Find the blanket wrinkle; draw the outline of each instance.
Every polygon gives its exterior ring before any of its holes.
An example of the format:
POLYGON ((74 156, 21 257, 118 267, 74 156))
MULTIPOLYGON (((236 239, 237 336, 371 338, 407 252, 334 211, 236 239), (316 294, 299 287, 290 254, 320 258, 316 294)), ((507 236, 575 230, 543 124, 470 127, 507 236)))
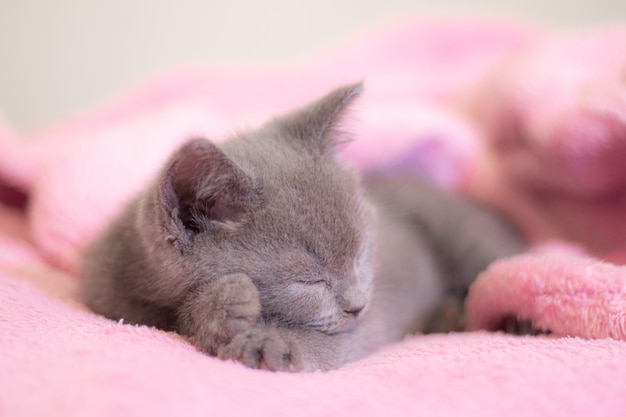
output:
POLYGON ((497 330, 503 318, 508 315, 531 320, 534 325, 556 336, 574 336, 586 338, 610 338, 626 341, 626 268, 580 256, 547 255, 525 255, 494 263, 477 280, 472 286, 466 303, 469 329, 486 329, 497 330))
POLYGON ((626 407, 626 251, 626 172, 622 166, 626 155, 626 99, 623 73, 626 69, 626 27, 560 33, 500 20, 408 20, 372 29, 294 65, 247 69, 228 67, 184 69, 153 78, 107 103, 33 134, 21 136, 0 117, 0 415, 129 416, 203 415, 312 416, 357 414, 365 416, 415 415, 494 416, 622 416, 626 407), (467 194, 502 212, 520 228, 532 246, 528 253, 493 263, 471 286, 466 305, 470 332, 439 335, 410 335, 366 358, 325 374, 274 374, 205 356, 183 337, 151 328, 111 321, 87 311, 80 299, 78 270, 83 249, 138 190, 142 189, 175 147, 194 135, 223 141, 238 128, 260 124, 269 117, 291 109, 336 86, 365 78, 366 94, 348 127, 356 138, 342 150, 342 157, 362 171, 411 169, 447 189, 467 194), (496 331, 507 315, 530 321, 551 335, 513 336, 496 331))

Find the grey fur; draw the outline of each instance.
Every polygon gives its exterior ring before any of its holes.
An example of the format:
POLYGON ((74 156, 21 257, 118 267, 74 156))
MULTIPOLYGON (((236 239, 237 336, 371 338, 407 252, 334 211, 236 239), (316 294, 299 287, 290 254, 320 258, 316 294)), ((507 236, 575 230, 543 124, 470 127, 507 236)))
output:
POLYGON ((359 84, 341 88, 303 109, 270 122, 256 132, 244 133, 218 147, 205 139, 192 140, 175 153, 151 186, 135 199, 103 235, 86 252, 83 270, 85 303, 96 312, 117 320, 154 326, 194 337, 199 347, 210 355, 237 360, 251 367, 278 370, 328 370, 362 357, 381 346, 418 331, 455 328, 431 314, 444 302, 460 303, 473 278, 495 259, 522 251, 523 247, 516 234, 500 219, 464 200, 433 189, 411 175, 375 176, 362 180, 335 156, 340 118, 363 87, 359 84))

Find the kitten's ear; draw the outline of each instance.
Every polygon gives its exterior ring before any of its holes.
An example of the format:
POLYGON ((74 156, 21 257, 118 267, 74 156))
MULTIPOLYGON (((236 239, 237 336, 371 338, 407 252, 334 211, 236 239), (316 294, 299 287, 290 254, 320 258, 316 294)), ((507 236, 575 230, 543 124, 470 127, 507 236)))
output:
POLYGON ((161 224, 168 235, 168 240, 180 243, 194 233, 236 222, 247 208, 253 194, 253 181, 238 167, 212 142, 202 139, 189 141, 179 149, 170 160, 159 179, 157 194, 161 224))
POLYGON ((337 127, 343 115, 355 99, 359 96, 363 89, 363 83, 358 83, 339 88, 296 112, 279 119, 280 125, 289 132, 289 134, 301 140, 311 149, 322 154, 326 154, 333 151, 337 141, 338 132, 337 127))

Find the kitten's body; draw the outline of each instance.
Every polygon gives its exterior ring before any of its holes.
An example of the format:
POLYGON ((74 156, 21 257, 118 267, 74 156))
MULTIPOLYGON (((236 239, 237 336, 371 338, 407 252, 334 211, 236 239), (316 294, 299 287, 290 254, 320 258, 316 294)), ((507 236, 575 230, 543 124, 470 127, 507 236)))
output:
POLYGON ((472 279, 493 260, 522 251, 522 244, 508 226, 489 213, 461 199, 435 190, 410 175, 367 177, 364 192, 356 175, 333 156, 337 133, 335 127, 343 111, 360 91, 360 86, 342 88, 306 108, 272 122, 256 132, 242 135, 218 147, 200 139, 187 144, 173 156, 152 186, 136 199, 86 254, 84 267, 85 301, 96 312, 128 322, 146 324, 192 336, 206 353, 273 370, 302 370, 331 369, 364 356, 380 346, 417 331, 442 328, 429 315, 451 296, 460 302, 472 279))

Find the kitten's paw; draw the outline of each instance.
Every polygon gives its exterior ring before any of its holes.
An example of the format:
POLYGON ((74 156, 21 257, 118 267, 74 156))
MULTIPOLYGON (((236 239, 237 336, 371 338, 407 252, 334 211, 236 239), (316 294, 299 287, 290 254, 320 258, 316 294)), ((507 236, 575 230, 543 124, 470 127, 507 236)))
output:
POLYGON ((213 307, 221 310, 222 314, 216 314, 215 317, 221 327, 221 331, 228 339, 232 339, 235 335, 251 328, 256 324, 261 314, 261 307, 260 296, 256 287, 247 275, 243 274, 233 274, 219 278, 215 284, 217 288, 217 302, 213 307))
POLYGON ((524 335, 537 336, 543 334, 549 334, 552 333, 548 330, 543 330, 535 326, 532 322, 532 320, 519 318, 512 315, 508 315, 503 318, 499 331, 500 330, 506 333, 523 336, 524 335))
POLYGON ((463 300, 453 297, 449 297, 442 301, 438 307, 430 313, 430 314, 426 319, 423 326, 422 332, 426 334, 431 333, 444 333, 465 331, 466 321, 463 300))
POLYGON ((258 290, 248 276, 244 274, 232 274, 217 278, 207 283, 184 304, 179 315, 179 325, 181 333, 195 338, 200 348, 211 354, 216 354, 219 347, 229 344, 237 334, 247 331, 255 326, 261 315, 261 305, 258 290))
POLYGON ((273 371, 286 371, 293 372, 301 370, 297 360, 297 355, 292 345, 280 335, 280 333, 276 328, 264 326, 259 326, 237 335, 231 343, 218 349, 218 357, 222 359, 228 359, 238 361, 249 367, 257 369, 265 369, 273 371))

